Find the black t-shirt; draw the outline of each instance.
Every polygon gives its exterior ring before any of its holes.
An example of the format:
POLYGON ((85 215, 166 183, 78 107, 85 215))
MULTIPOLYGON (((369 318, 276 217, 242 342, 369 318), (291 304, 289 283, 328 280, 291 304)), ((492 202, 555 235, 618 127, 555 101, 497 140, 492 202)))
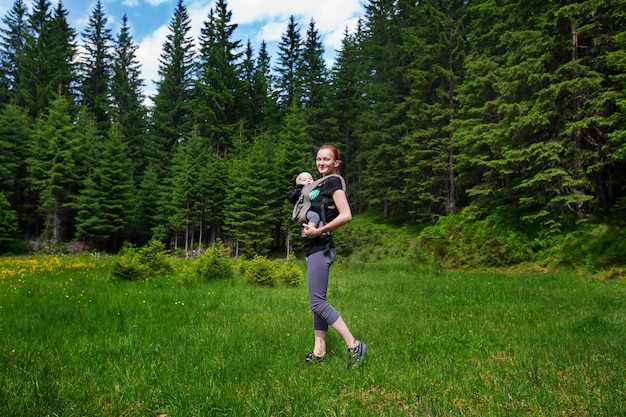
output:
MULTIPOLYGON (((329 223, 337 217, 339 213, 332 198, 332 194, 337 190, 342 189, 342 184, 339 178, 332 177, 323 183, 317 195, 311 199, 311 209, 322 217, 322 204, 324 199, 328 199, 328 203, 324 205, 325 217, 325 223, 329 223)), ((319 251, 324 250, 328 241, 331 248, 334 246, 331 235, 328 234, 311 239, 307 237, 303 237, 303 243, 305 248, 305 252, 307 256, 319 251)), ((312 193, 316 193, 315 189, 312 193)))

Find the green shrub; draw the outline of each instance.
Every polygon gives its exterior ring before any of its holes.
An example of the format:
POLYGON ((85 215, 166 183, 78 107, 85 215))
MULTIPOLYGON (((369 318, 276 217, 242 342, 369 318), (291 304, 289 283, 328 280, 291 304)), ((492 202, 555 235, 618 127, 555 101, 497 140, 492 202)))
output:
POLYGON ((144 246, 140 248, 137 252, 138 259, 141 264, 146 266, 149 272, 149 277, 160 276, 167 275, 173 271, 168 257, 165 251, 166 249, 165 245, 160 240, 153 239, 144 246))
POLYGON ((273 287, 280 283, 285 286, 294 287, 299 286, 304 280, 304 272, 295 261, 293 256, 288 261, 280 260, 271 260, 263 256, 258 255, 249 260, 244 260, 241 262, 240 271, 245 280, 253 285, 273 287))
POLYGON ((255 285, 272 287, 276 285, 276 277, 274 263, 264 256, 257 255, 251 259, 243 262, 241 271, 245 279, 249 282, 255 285))
POLYGON ((162 276, 171 273, 172 269, 165 251, 165 247, 162 242, 155 240, 151 240, 148 244, 138 249, 128 241, 124 243, 118 255, 118 258, 112 263, 112 276, 117 279, 121 279, 133 281, 137 280, 141 281, 158 276, 162 276))
POLYGON ((221 243, 218 243, 209 249, 194 262, 194 271, 201 279, 231 279, 234 275, 233 261, 230 257, 227 250, 221 243))
POLYGON ((391 225, 385 223, 386 220, 375 214, 368 214, 355 216, 352 221, 339 229, 333 232, 333 238, 338 255, 346 257, 351 256, 357 259, 361 262, 379 260, 389 256, 400 257, 405 256, 407 247, 409 247, 411 239, 411 232, 408 228, 391 225))
POLYGON ((274 266, 276 279, 281 283, 286 286, 293 287, 297 287, 303 282, 304 278, 304 273, 300 267, 292 260, 287 261, 274 261, 274 266))
POLYGON ((140 263, 137 254, 137 250, 134 245, 129 242, 124 242, 124 243, 118 254, 118 258, 113 261, 111 274, 114 278, 132 281, 146 279, 147 275, 146 269, 140 263))
POLYGON ((561 264, 576 267, 581 267, 594 272, 604 269, 608 269, 615 266, 620 267, 626 264, 624 256, 626 252, 626 234, 624 234, 620 225, 597 224, 589 224, 579 230, 567 234, 562 245, 560 246, 561 264))
POLYGON ((436 224, 424 228, 419 235, 413 252, 412 261, 425 261, 444 268, 473 267, 485 266, 492 267, 508 266, 532 260, 539 249, 537 242, 520 230, 522 226, 511 218, 511 213, 503 212, 497 212, 482 219, 478 219, 468 216, 463 213, 439 218, 436 224))

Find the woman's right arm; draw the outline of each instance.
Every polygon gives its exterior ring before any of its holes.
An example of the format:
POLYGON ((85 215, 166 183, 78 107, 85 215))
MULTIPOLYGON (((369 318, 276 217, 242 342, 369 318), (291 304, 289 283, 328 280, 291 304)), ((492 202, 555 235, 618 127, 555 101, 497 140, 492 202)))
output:
POLYGON ((351 210, 345 193, 343 189, 338 189, 332 193, 332 198, 338 211, 338 215, 329 223, 320 227, 313 227, 307 224, 303 224, 305 235, 309 238, 315 238, 327 232, 331 232, 339 228, 352 220, 351 210))

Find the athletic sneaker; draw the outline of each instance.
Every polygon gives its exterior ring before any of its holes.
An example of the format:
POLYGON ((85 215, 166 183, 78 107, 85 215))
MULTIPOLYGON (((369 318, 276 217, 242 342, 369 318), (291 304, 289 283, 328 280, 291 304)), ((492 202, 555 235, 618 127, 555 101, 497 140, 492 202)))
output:
POLYGON ((364 357, 368 346, 360 341, 357 340, 357 345, 353 348, 348 348, 348 369, 354 369, 360 366, 364 361, 364 357))
POLYGON ((306 356, 304 360, 305 363, 310 364, 318 364, 322 362, 326 357, 326 354, 320 357, 315 355, 312 351, 306 355, 306 356))

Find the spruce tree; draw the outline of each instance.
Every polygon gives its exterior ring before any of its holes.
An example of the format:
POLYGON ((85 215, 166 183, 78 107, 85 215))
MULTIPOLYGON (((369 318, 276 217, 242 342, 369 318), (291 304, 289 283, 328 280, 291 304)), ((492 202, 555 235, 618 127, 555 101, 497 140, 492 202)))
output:
POLYGON ((87 107, 95 119, 98 132, 104 137, 110 129, 111 109, 110 97, 111 91, 112 67, 112 56, 113 40, 111 31, 107 26, 108 20, 100 0, 98 0, 91 12, 88 24, 83 34, 83 45, 85 52, 82 58, 81 83, 80 87, 82 104, 87 107))
POLYGON ((299 64, 299 75, 302 81, 302 102, 305 108, 318 109, 322 108, 328 97, 328 82, 327 84, 328 72, 324 58, 324 47, 321 41, 320 36, 313 19, 311 19, 306 34, 301 53, 299 64))
POLYGON ((367 110, 368 104, 364 94, 363 85, 369 75, 369 71, 365 61, 362 44, 364 37, 362 22, 359 20, 355 33, 350 33, 346 27, 340 49, 332 69, 331 80, 332 95, 330 100, 333 116, 337 121, 337 133, 335 145, 342 149, 342 162, 341 171, 346 181, 350 186, 349 194, 351 206, 354 212, 360 212, 363 207, 363 202, 359 197, 362 193, 362 184, 360 180, 362 175, 366 175, 364 167, 358 163, 357 157, 361 149, 358 131, 358 122, 362 114, 367 110))
POLYGON ((187 9, 182 0, 178 0, 173 16, 168 26, 169 31, 159 59, 159 77, 152 115, 152 140, 158 146, 154 148, 163 154, 150 155, 150 160, 155 166, 162 166, 163 162, 170 157, 176 142, 186 136, 191 130, 191 108, 193 64, 194 55, 193 40, 189 35, 191 28, 191 21, 187 9))
POLYGON ((52 244, 57 244, 70 236, 72 222, 66 206, 78 189, 78 180, 75 174, 75 162, 77 158, 79 144, 75 126, 70 113, 71 105, 71 100, 60 95, 51 105, 48 111, 41 117, 33 136, 33 141, 29 151, 29 156, 27 160, 30 186, 37 194, 39 198, 38 209, 40 215, 39 220, 42 232, 42 237, 52 244))
MULTIPOLYGON (((565 171, 555 183, 556 178, 548 173, 547 180, 550 185, 557 185, 552 190, 553 195, 540 203, 556 216, 573 213, 576 220, 605 211, 611 203, 613 194, 618 190, 613 184, 615 173, 610 165, 611 160, 607 151, 610 147, 609 132, 614 129, 614 115, 613 98, 622 91, 622 87, 611 79, 606 57, 609 53, 619 48, 614 41, 615 35, 623 32, 626 15, 626 5, 623 1, 607 0, 588 0, 579 4, 565 4, 557 6, 552 13, 556 18, 548 20, 553 44, 557 45, 551 63, 558 62, 557 66, 547 69, 558 77, 539 93, 539 97, 551 97, 553 101, 552 125, 557 127, 557 136, 565 149, 563 163, 559 168, 565 171), (568 46, 571 53, 567 55, 562 53, 568 46)), ((537 175, 533 179, 520 186, 533 188, 547 179, 537 175)))
POLYGON ((95 243, 97 247, 112 251, 118 250, 124 240, 128 237, 127 230, 133 219, 134 186, 131 175, 131 165, 126 153, 126 145, 122 139, 120 132, 114 127, 106 139, 97 163, 93 165, 82 183, 82 187, 77 194, 72 203, 68 205, 76 212, 76 238, 95 243))
POLYGON ((27 27, 27 18, 28 10, 26 5, 23 0, 15 0, 12 7, 2 19, 4 26, 0 31, 0 103, 8 103, 11 99, 14 104, 22 105, 25 103, 19 101, 18 89, 21 85, 22 61, 25 47, 27 27))
POLYGON ((136 204, 136 216, 132 232, 136 242, 144 244, 153 238, 161 240, 165 239, 166 235, 166 231, 163 227, 165 220, 162 213, 161 204, 165 199, 165 195, 163 187, 158 176, 158 169, 150 163, 145 169, 137 187, 136 204))
POLYGON ((53 100, 57 91, 52 87, 51 82, 54 71, 50 64, 50 55, 54 50, 49 46, 53 38, 52 33, 52 20, 49 0, 38 0, 34 5, 27 22, 27 29, 24 34, 24 45, 23 54, 18 54, 19 85, 15 86, 18 96, 16 103, 27 108, 30 116, 37 117, 45 111, 50 101, 53 100))
POLYGON ((106 243, 107 250, 118 250, 124 241, 129 238, 128 227, 133 223, 135 214, 134 195, 136 194, 132 174, 132 165, 128 153, 127 145, 120 130, 114 124, 105 143, 104 151, 100 166, 102 175, 100 184, 106 196, 101 205, 106 233, 110 235, 106 243))
POLYGON ((32 222, 32 211, 36 205, 37 200, 30 191, 27 180, 26 158, 28 155, 27 151, 31 145, 32 137, 32 123, 25 110, 18 106, 10 104, 4 106, 0 111, 0 150, 0 189, 12 207, 19 215, 18 221, 24 231, 32 232, 35 226, 32 222))
POLYGON ((113 75, 111 87, 111 93, 114 104, 112 110, 113 118, 117 123, 119 131, 128 147, 128 153, 133 165, 133 178, 139 182, 146 165, 145 155, 155 152, 146 152, 146 148, 149 144, 147 140, 147 112, 143 103, 144 97, 142 91, 144 84, 140 72, 140 65, 137 60, 136 54, 138 46, 133 42, 126 15, 123 16, 121 28, 116 40, 115 49, 113 55, 113 75))
POLYGON ((236 146, 236 152, 228 164, 228 181, 229 187, 226 192, 224 227, 224 232, 234 240, 237 253, 248 256, 265 253, 272 238, 272 232, 274 225, 272 221, 274 213, 270 210, 271 203, 268 193, 271 183, 266 173, 270 171, 269 162, 273 160, 271 153, 271 147, 266 146, 265 141, 256 141, 252 145, 241 143, 236 146))
MULTIPOLYGON (((607 184, 612 192, 612 196, 607 203, 607 210, 611 210, 612 214, 623 218, 626 213, 626 180, 626 126, 626 30, 616 32, 613 38, 615 46, 607 55, 607 63, 610 69, 611 79, 619 89, 613 98, 616 110, 612 118, 613 124, 613 131, 609 134, 610 148, 607 156, 615 162, 610 167, 614 170, 607 177, 607 184)), ((626 18, 623 14, 620 19, 626 18)), ((617 23, 622 23, 618 19, 617 23)), ((622 28, 626 27, 622 24, 622 28)))
POLYGON ((20 151, 24 143, 28 143, 28 133, 23 122, 21 109, 17 106, 13 105, 5 105, 0 112, 0 148, 2 151, 0 154, 0 191, 5 193, 8 198, 15 192, 14 188, 24 154, 20 151))
POLYGON ((232 15, 225 0, 218 0, 215 9, 211 8, 208 18, 201 30, 197 81, 195 89, 193 110, 195 122, 200 135, 209 139, 219 150, 226 150, 231 148, 231 139, 238 128, 238 124, 243 116, 241 112, 244 98, 244 85, 242 81, 239 61, 242 55, 238 50, 241 46, 240 41, 232 39, 238 25, 230 23, 232 15))
POLYGON ((242 114, 247 132, 249 132, 249 136, 255 136, 275 127, 278 119, 276 103, 271 93, 272 78, 270 60, 267 50, 267 44, 263 41, 261 44, 259 52, 255 60, 252 47, 249 40, 244 55, 245 56, 242 66, 242 78, 244 82, 244 102, 242 106, 242 114))
POLYGON ((307 119, 309 135, 315 145, 319 146, 329 141, 329 137, 335 139, 337 135, 335 120, 330 113, 328 101, 330 93, 328 77, 329 73, 324 60, 324 47, 320 39, 319 33, 315 25, 313 18, 308 26, 298 66, 299 77, 301 81, 302 104, 307 119))
POLYGON ((255 110, 253 115, 255 122, 255 127, 257 131, 270 131, 278 125, 280 117, 276 98, 273 93, 274 89, 274 76, 271 69, 271 59, 267 50, 267 44, 263 40, 256 61, 253 86, 253 93, 251 100, 255 110))
POLYGON ((459 150, 452 138, 451 122, 457 118, 456 87, 462 80, 464 58, 468 49, 467 42, 465 0, 425 1, 411 8, 411 23, 404 31, 403 47, 410 58, 405 77, 410 84, 410 90, 405 98, 409 120, 408 132, 402 139, 406 152, 404 156, 406 167, 406 194, 412 197, 414 216, 430 219, 434 216, 451 214, 457 211, 456 157, 459 150))
POLYGON ((106 225, 101 205, 104 202, 105 196, 99 184, 101 182, 99 169, 93 169, 82 181, 81 188, 71 205, 75 213, 76 230, 75 237, 82 242, 87 242, 101 245, 108 240, 109 236, 106 230, 106 225))
POLYGON ((68 13, 59 1, 52 18, 50 33, 49 47, 51 51, 49 64, 52 69, 52 74, 50 82, 50 90, 57 94, 65 95, 74 99, 79 94, 76 90, 77 70, 75 61, 77 53, 76 36, 76 32, 69 24, 67 20, 68 13))
POLYGON ((174 210, 172 214, 170 223, 181 226, 180 232, 183 238, 185 252, 195 249, 196 233, 200 228, 202 221, 201 179, 204 153, 199 136, 194 133, 176 146, 176 150, 172 160, 172 206, 174 210))
POLYGON ((26 107, 31 116, 36 117, 46 110, 50 102, 59 95, 74 96, 74 84, 76 75, 74 63, 76 53, 75 32, 69 25, 66 18, 67 12, 60 2, 53 13, 50 9, 50 3, 46 0, 39 0, 34 6, 27 23, 25 30, 21 29, 19 24, 14 19, 12 26, 11 52, 7 56, 8 61, 4 64, 14 66, 10 72, 13 103, 26 107), (20 40, 14 36, 22 36, 20 40))
POLYGON ((200 194, 199 199, 201 203, 202 217, 201 235, 199 239, 199 243, 215 244, 222 235, 222 228, 224 221, 226 208, 225 203, 227 196, 227 191, 231 185, 228 181, 228 169, 229 156, 217 150, 215 146, 205 146, 203 148, 200 173, 198 186, 200 194), (208 231, 208 236, 204 237, 204 231, 208 231))
POLYGON ((359 120, 359 130, 360 152, 358 157, 368 175, 362 177, 363 184, 361 197, 371 208, 381 211, 384 216, 406 212, 406 199, 398 181, 403 176, 405 167, 402 157, 404 150, 400 140, 407 132, 407 118, 404 98, 409 90, 404 76, 406 69, 406 58, 402 51, 402 32, 407 24, 407 2, 392 0, 372 0, 366 7, 365 29, 367 37, 363 44, 366 62, 371 75, 369 81, 364 86, 364 93, 371 104, 359 120))
POLYGON ((279 107, 284 110, 293 105, 299 105, 301 101, 301 92, 299 68, 302 51, 302 39, 298 28, 298 24, 291 14, 286 31, 282 36, 278 46, 279 50, 277 64, 275 70, 277 74, 275 87, 278 91, 278 95, 277 99, 279 107))
POLYGON ((254 106, 255 89, 254 88, 256 71, 255 66, 254 52, 250 40, 248 39, 243 55, 243 60, 241 64, 241 86, 242 96, 240 113, 247 132, 253 131, 257 128, 256 125, 257 123, 255 118, 256 114, 256 109, 254 106))
POLYGON ((609 193, 605 185, 607 160, 604 154, 608 142, 607 127, 610 122, 611 109, 606 105, 613 88, 606 74, 606 55, 611 46, 609 39, 620 30, 611 7, 620 5, 602 1, 590 1, 574 5, 554 5, 543 3, 522 6, 515 3, 503 3, 500 8, 488 12, 477 5, 471 8, 474 29, 470 37, 476 40, 467 61, 467 72, 464 84, 459 90, 463 98, 461 115, 455 134, 463 145, 464 152, 460 157, 465 173, 463 180, 474 180, 475 184, 467 189, 475 201, 485 207, 511 210, 528 225, 557 233, 604 205, 609 193))
POLYGON ((466 191, 470 203, 483 207, 495 207, 499 203, 493 198, 499 190, 507 185, 508 175, 500 175, 496 171, 504 140, 498 132, 502 117, 497 108, 498 90, 502 70, 505 66, 504 55, 505 49, 500 43, 509 27, 516 26, 519 22, 507 22, 508 17, 514 18, 509 2, 504 2, 496 7, 489 1, 480 1, 467 6, 472 19, 469 30, 470 50, 465 59, 463 82, 458 86, 456 91, 459 110, 459 117, 452 123, 453 131, 453 140, 459 145, 457 185, 466 191))

